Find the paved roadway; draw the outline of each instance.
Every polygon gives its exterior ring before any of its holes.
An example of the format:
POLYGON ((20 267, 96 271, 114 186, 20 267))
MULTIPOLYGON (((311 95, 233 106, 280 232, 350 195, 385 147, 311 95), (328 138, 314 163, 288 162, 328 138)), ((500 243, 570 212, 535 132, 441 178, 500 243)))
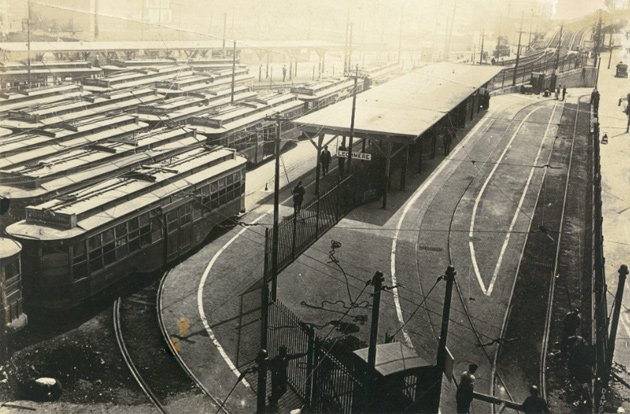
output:
MULTIPOLYGON (((608 145, 601 145, 603 221, 604 243, 604 253, 606 260, 606 276, 609 292, 608 303, 612 305, 613 295, 617 291, 618 269, 621 264, 630 265, 630 182, 630 134, 626 133, 627 116, 622 112, 623 107, 618 106, 619 98, 624 97, 630 92, 630 85, 627 78, 615 78, 615 63, 621 60, 630 63, 626 48, 630 48, 630 42, 624 40, 625 48, 614 49, 611 68, 607 69, 608 54, 602 55, 602 64, 599 76, 598 88, 601 94, 600 105, 600 133, 609 135, 608 145)), ((630 282, 626 282, 624 298, 616 344, 614 361, 628 368, 630 364, 630 282)), ((630 404, 626 408, 630 410, 630 404)))
MULTIPOLYGON (((333 340, 346 332, 346 341, 365 346, 369 335, 370 292, 363 287, 377 269, 385 273, 387 286, 400 286, 383 294, 379 328, 380 342, 386 333, 413 347, 420 356, 431 362, 435 359, 445 283, 436 281, 451 261, 458 271, 457 290, 453 296, 448 346, 455 359, 455 372, 461 372, 471 361, 480 365, 477 387, 479 391, 490 392, 496 339, 500 337, 521 254, 546 169, 538 166, 547 163, 557 130, 564 103, 536 96, 507 95, 492 98, 490 111, 464 136, 459 132, 461 141, 440 165, 441 156, 427 165, 422 174, 410 174, 406 191, 392 191, 387 210, 381 210, 379 202, 370 203, 353 211, 280 275, 278 297, 305 321, 320 326, 319 336, 333 340), (333 253, 340 266, 331 265, 330 247, 332 239, 343 244, 333 253), (340 317, 348 307, 353 309, 344 317, 340 317)), ((229 231, 174 269, 165 282, 162 311, 167 329, 176 340, 182 360, 219 401, 227 395, 238 374, 234 366, 236 342, 231 318, 237 315, 240 291, 258 279, 262 271, 262 226, 247 226, 229 231)), ((316 155, 308 143, 301 144, 283 157, 291 181, 313 167, 305 160, 316 155)), ((260 190, 274 175, 270 164, 248 174, 248 206, 254 206, 265 194, 260 190)), ((232 411, 251 410, 255 403, 255 396, 241 382, 227 403, 232 411)), ((263 205, 243 218, 244 223, 270 225, 269 204, 263 205)), ((453 412, 454 385, 445 383, 442 412, 453 412)), ((520 401, 528 384, 521 383, 518 390, 507 389, 520 401)), ((483 403, 475 403, 481 413, 490 409, 483 403)), ((576 102, 578 97, 569 93, 568 102, 576 102)))

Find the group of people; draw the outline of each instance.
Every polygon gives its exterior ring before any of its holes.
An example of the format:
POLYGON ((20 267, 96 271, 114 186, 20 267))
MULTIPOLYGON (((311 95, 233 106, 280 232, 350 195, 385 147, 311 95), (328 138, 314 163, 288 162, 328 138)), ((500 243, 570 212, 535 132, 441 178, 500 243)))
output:
POLYGON ((557 100, 559 99, 563 101, 565 100, 567 89, 565 84, 564 86, 560 85, 557 86, 555 90, 555 99, 557 100), (560 97, 561 95, 561 99, 560 97))

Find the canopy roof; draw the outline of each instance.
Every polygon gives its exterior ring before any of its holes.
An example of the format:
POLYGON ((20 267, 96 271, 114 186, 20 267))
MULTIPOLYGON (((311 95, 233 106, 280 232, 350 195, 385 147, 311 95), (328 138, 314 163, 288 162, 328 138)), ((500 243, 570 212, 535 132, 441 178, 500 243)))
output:
MULTIPOLYGON (((448 63, 438 63, 423 67, 418 70, 357 95, 354 136, 376 139, 389 139, 395 142, 404 142, 413 141, 502 70, 502 67, 468 65, 448 63)), ((310 133, 323 133, 339 135, 349 135, 352 103, 352 99, 346 99, 338 103, 293 121, 303 130, 310 133)))

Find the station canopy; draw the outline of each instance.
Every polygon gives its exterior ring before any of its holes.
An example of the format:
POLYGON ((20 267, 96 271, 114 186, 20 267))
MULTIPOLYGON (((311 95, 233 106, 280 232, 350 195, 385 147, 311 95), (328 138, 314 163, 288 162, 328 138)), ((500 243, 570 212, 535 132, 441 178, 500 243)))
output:
MULTIPOLYGON (((447 63, 438 63, 425 66, 415 71, 357 95, 354 131, 354 136, 403 143, 412 142, 500 72, 503 68, 494 66, 481 66, 447 63)), ((301 130, 312 135, 327 134, 350 136, 352 97, 293 121, 301 130)))

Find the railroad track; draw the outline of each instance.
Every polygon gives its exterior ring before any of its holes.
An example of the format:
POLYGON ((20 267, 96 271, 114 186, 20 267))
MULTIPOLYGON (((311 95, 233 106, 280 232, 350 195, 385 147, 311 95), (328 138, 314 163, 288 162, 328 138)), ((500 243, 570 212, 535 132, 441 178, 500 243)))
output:
MULTIPOLYGON (((176 407, 170 408, 168 403, 169 397, 183 393, 187 393, 193 397, 202 399, 205 406, 211 405, 213 413, 219 405, 218 400, 186 373, 182 369, 169 350, 170 343, 163 333, 159 309, 159 300, 162 283, 157 281, 135 293, 123 298, 119 297, 113 304, 113 324, 115 336, 124 362, 132 376, 155 409, 163 414, 189 411, 190 407, 176 407)), ((225 409, 221 409, 225 413, 229 412, 225 409)))

